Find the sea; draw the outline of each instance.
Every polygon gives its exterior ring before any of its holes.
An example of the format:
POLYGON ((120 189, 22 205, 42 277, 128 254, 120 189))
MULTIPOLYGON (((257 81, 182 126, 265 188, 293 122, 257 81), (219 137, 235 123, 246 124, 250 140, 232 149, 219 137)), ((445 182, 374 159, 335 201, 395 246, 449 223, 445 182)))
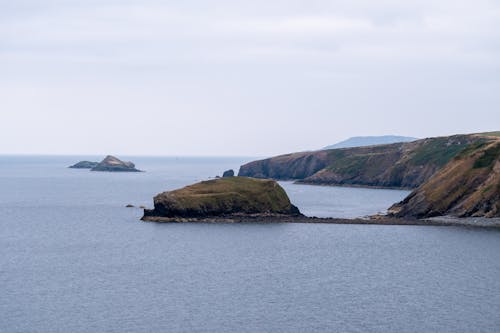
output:
MULTIPOLYGON (((0 332, 367 332, 500 332, 500 231, 492 229, 430 226, 398 226, 264 223, 260 224, 185 224, 141 222, 142 211, 138 206, 152 207, 154 195, 219 175, 254 159, 242 157, 129 157, 143 173, 110 173, 66 168, 81 159, 100 160, 104 156, 0 156, 0 332), (136 208, 125 208, 130 203, 136 208)), ((293 202, 305 215, 327 217, 360 217, 383 212, 393 203, 405 197, 409 191, 299 185, 281 182, 293 202)))

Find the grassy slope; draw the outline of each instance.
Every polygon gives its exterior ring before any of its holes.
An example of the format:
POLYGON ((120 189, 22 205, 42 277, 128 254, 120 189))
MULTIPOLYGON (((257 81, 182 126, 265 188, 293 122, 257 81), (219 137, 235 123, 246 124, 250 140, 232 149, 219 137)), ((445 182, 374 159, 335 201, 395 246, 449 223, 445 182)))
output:
POLYGON ((417 187, 432 176, 435 172, 441 168, 462 150, 469 146, 472 142, 485 141, 486 139, 477 136, 465 135, 424 139, 409 143, 375 146, 366 148, 340 149, 329 151, 329 162, 326 168, 307 178, 302 182, 306 183, 338 185, 359 185, 389 187, 417 187))
POLYGON ((206 214, 211 215, 241 213, 279 213, 286 214, 294 211, 294 206, 292 206, 286 193, 281 186, 274 181, 270 180, 262 180, 243 177, 229 177, 205 181, 173 191, 162 193, 155 197, 155 208, 168 210, 174 215, 202 215, 206 214))
POLYGON ((390 208, 398 216, 428 217, 449 214, 459 216, 500 216, 500 139, 492 142, 476 142, 460 153, 433 177, 413 192, 402 202, 390 208))

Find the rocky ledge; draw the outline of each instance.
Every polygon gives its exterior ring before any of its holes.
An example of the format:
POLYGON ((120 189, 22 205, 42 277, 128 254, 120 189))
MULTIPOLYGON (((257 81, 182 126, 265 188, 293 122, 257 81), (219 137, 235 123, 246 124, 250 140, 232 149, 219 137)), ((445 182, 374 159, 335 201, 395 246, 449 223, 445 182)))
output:
POLYGON ((98 164, 91 168, 91 171, 96 171, 119 172, 141 172, 141 170, 136 169, 134 163, 122 161, 114 156, 108 155, 98 164))
POLYGON ((284 189, 276 182, 272 180, 265 180, 243 177, 226 177, 205 181, 176 190, 162 193, 154 197, 154 210, 145 209, 143 219, 147 221, 182 222, 186 220, 202 220, 208 218, 212 221, 225 221, 229 219, 246 219, 251 218, 264 223, 268 218, 289 217, 293 216, 297 217, 302 216, 298 208, 292 205, 284 189))

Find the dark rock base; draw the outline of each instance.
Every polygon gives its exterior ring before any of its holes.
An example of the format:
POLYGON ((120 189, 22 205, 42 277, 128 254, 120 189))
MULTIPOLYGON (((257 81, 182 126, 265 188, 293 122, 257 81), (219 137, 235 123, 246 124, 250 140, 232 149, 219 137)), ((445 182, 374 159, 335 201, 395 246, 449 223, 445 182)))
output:
POLYGON ((271 216, 263 215, 247 216, 249 215, 241 216, 231 215, 229 216, 193 218, 180 218, 152 216, 143 216, 141 220, 147 222, 172 223, 252 223, 256 224, 277 223, 314 223, 337 224, 353 224, 376 225, 396 225, 419 226, 454 226, 477 227, 500 229, 500 223, 492 224, 487 226, 480 224, 476 225, 464 219, 444 220, 427 220, 404 218, 398 218, 382 216, 375 216, 368 218, 357 218, 353 219, 343 218, 326 218, 299 216, 279 216, 275 215, 271 216))

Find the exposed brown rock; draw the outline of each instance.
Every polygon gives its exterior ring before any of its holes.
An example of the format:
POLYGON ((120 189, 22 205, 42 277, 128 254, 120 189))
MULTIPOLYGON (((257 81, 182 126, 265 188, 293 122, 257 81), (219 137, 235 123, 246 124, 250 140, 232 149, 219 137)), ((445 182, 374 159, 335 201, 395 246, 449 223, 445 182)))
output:
POLYGON ((492 217, 500 217, 500 140, 473 145, 461 153, 430 179, 414 191, 401 202, 392 206, 389 211, 393 215, 399 217, 414 217, 421 218, 446 215, 462 217, 475 217, 479 216, 492 217))

